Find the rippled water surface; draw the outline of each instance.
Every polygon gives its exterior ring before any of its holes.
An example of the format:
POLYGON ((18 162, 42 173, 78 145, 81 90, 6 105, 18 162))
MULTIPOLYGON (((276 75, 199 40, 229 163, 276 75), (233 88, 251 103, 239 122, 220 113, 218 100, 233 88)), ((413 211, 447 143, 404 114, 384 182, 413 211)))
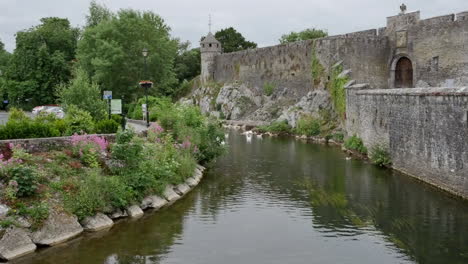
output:
POLYGON ((275 263, 287 264, 304 263, 468 263, 468 204, 392 171, 377 168, 358 160, 346 160, 346 156, 337 148, 311 144, 290 139, 270 138, 259 139, 254 136, 249 143, 244 136, 231 132, 229 137, 230 151, 210 168, 201 184, 187 196, 170 207, 158 212, 146 214, 144 218, 133 221, 127 220, 119 222, 108 232, 83 236, 65 245, 42 250, 14 263, 120 263, 198 263, 202 264, 275 263))

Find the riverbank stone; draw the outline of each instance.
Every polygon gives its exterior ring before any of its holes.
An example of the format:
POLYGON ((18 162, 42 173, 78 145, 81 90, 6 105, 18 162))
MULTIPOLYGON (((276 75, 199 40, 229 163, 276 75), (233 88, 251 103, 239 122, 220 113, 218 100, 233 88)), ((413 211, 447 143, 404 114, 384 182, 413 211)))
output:
POLYGON ((142 210, 149 209, 156 209, 156 210, 161 208, 168 204, 168 201, 165 199, 155 195, 151 196, 149 196, 144 199, 143 200, 140 206, 142 210))
POLYGON ((118 209, 116 210, 109 215, 110 218, 112 219, 116 219, 121 218, 128 217, 128 214, 126 210, 118 209))
POLYGON ((51 211, 48 218, 40 229, 32 234, 32 240, 35 244, 48 246, 52 246, 66 241, 78 235, 83 232, 83 228, 79 223, 77 217, 60 211, 51 211))
POLYGON ((0 218, 2 218, 6 217, 10 209, 7 205, 1 204, 0 205, 0 218))
POLYGON ((193 177, 191 177, 186 180, 186 184, 190 186, 190 187, 194 187, 200 182, 198 181, 193 177))
POLYGON ((101 213, 98 213, 94 216, 90 217, 86 217, 81 223, 83 227, 86 231, 92 232, 96 232, 102 230, 107 229, 113 226, 114 222, 106 215, 101 213))
POLYGON ((34 244, 26 231, 20 228, 14 227, 10 227, 5 230, 1 230, 0 249, 0 258, 4 260, 9 260, 34 252, 36 249, 36 245, 34 244))
POLYGON ((179 199, 180 197, 180 195, 179 195, 174 191, 172 186, 167 186, 163 194, 164 198, 170 203, 172 203, 179 199))
POLYGON ((190 186, 184 183, 183 183, 181 184, 180 184, 174 187, 174 191, 180 195, 180 196, 184 196, 185 195, 189 192, 190 192, 191 188, 190 186))
POLYGON ((202 173, 206 168, 198 164, 197 164, 196 168, 197 167, 202 173))
POLYGON ((137 205, 134 205, 127 207, 126 212, 127 210, 128 215, 133 218, 137 218, 143 216, 144 214, 144 213, 141 208, 137 205))
POLYGON ((197 169, 195 172, 194 176, 192 177, 194 178, 199 182, 200 182, 203 176, 203 175, 202 171, 201 171, 197 169))

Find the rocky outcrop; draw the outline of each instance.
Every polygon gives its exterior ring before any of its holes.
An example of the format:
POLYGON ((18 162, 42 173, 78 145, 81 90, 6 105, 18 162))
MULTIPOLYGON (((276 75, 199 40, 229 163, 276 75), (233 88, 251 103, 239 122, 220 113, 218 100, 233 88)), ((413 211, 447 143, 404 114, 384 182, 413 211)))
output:
POLYGON ((315 91, 309 92, 306 96, 302 97, 299 102, 289 107, 282 112, 278 120, 286 120, 291 127, 295 127, 297 123, 301 116, 306 115, 311 115, 319 119, 321 110, 328 110, 330 113, 332 109, 330 102, 330 96, 328 92, 324 90, 317 90, 315 91))
POLYGON ((156 209, 156 210, 161 208, 168 204, 168 201, 165 199, 155 195, 151 196, 149 196, 144 199, 143 200, 140 206, 142 210, 149 209, 156 209))
POLYGON ((133 205, 126 208, 126 211, 129 217, 133 218, 137 218, 143 216, 144 214, 144 213, 141 208, 137 205, 133 205))
POLYGON ((241 118, 250 113, 262 105, 263 97, 254 93, 251 89, 244 84, 232 83, 234 84, 228 84, 223 86, 220 91, 216 99, 216 105, 219 105, 221 109, 216 109, 222 111, 224 116, 228 119, 232 119, 236 120, 241 118))
POLYGON ((180 195, 179 195, 174 191, 173 186, 167 186, 163 194, 164 197, 170 204, 176 201, 176 200, 180 199, 180 195))
POLYGON ((2 235, 0 242, 0 258, 4 260, 10 260, 27 254, 36 251, 36 245, 34 244, 26 231, 20 228, 15 227, 11 227, 1 231, 2 235))
POLYGON ((95 232, 106 229, 108 229, 113 226, 114 222, 107 216, 101 213, 97 213, 95 216, 91 217, 86 217, 81 223, 83 227, 86 231, 95 232))
POLYGON ((40 229, 32 234, 32 241, 37 244, 40 245, 52 246, 66 241, 78 235, 83 232, 83 228, 79 223, 77 217, 66 213, 61 211, 51 211, 48 218, 40 229))

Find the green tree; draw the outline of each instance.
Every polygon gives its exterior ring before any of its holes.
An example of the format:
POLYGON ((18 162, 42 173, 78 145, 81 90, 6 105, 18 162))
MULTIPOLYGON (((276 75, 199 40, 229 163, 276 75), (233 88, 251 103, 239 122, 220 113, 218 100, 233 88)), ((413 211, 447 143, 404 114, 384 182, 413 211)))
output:
MULTIPOLYGON (((174 62, 177 52, 177 41, 172 39, 169 34, 170 30, 161 17, 152 12, 141 12, 129 9, 124 9, 115 14, 110 14, 109 18, 101 19, 98 24, 89 21, 97 21, 93 17, 100 17, 100 15, 93 15, 93 3, 92 3, 88 22, 90 26, 86 28, 78 45, 77 57, 80 65, 92 78, 96 82, 104 89, 112 90, 115 97, 125 96, 126 100, 134 99, 143 94, 143 90, 137 86, 139 81, 149 79, 153 81, 155 85, 149 92, 153 95, 171 95, 178 83, 174 70, 174 62), (145 47, 150 51, 147 60, 148 69, 146 74, 144 68, 144 59, 141 52, 145 47)), ((98 13, 111 13, 101 6, 98 13)))
POLYGON ((91 83, 87 74, 84 70, 78 68, 75 72, 75 78, 71 80, 68 84, 60 84, 57 89, 57 95, 66 112, 73 105, 82 110, 88 111, 95 120, 100 120, 106 118, 107 107, 106 103, 101 98, 101 92, 99 87, 96 83, 91 83))
POLYGON ((4 48, 4 44, 0 41, 0 107, 2 107, 2 100, 3 102, 6 86, 5 87, 6 80, 5 82, 4 75, 6 70, 9 64, 9 59, 10 61, 11 54, 7 52, 4 48))
POLYGON ((0 41, 0 79, 3 75, 9 63, 9 61, 11 54, 5 50, 4 45, 4 43, 0 41))
POLYGON ((299 41, 308 40, 325 37, 329 35, 326 31, 313 28, 309 28, 311 29, 306 29, 302 31, 298 32, 291 32, 288 34, 282 35, 282 36, 279 40, 281 44, 282 44, 299 41))
POLYGON ((8 67, 5 73, 6 84, 4 86, 12 104, 22 106, 30 106, 44 104, 49 104, 55 102, 54 90, 55 86, 61 83, 69 80, 71 73, 71 65, 75 57, 75 51, 79 34, 79 30, 71 27, 69 21, 66 19, 52 17, 41 19, 41 24, 28 30, 24 31, 18 32, 16 36, 16 48, 12 56, 8 67))
POLYGON ((223 51, 226 53, 233 52, 257 47, 257 44, 253 42, 248 41, 243 37, 241 33, 237 32, 233 27, 228 27, 230 28, 223 29, 215 33, 215 38, 222 43, 223 51))
POLYGON ((200 49, 198 48, 190 49, 190 42, 185 42, 179 43, 178 53, 175 59, 175 64, 174 69, 179 83, 183 82, 184 80, 189 81, 196 77, 196 76, 200 75, 201 65, 200 49))
POLYGON ((100 5, 94 0, 90 2, 89 13, 86 17, 86 27, 93 27, 104 21, 107 21, 111 19, 113 15, 107 7, 100 5))

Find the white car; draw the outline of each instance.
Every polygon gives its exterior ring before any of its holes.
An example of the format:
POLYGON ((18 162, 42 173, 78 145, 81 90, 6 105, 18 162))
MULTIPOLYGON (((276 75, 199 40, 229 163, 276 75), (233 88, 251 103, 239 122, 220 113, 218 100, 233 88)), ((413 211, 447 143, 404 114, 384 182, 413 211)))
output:
POLYGON ((35 117, 36 116, 47 107, 45 106, 37 106, 32 109, 32 113, 35 117))
POLYGON ((62 107, 54 106, 50 106, 46 108, 43 112, 49 114, 54 114, 57 118, 62 119, 64 118, 65 114, 62 107))

